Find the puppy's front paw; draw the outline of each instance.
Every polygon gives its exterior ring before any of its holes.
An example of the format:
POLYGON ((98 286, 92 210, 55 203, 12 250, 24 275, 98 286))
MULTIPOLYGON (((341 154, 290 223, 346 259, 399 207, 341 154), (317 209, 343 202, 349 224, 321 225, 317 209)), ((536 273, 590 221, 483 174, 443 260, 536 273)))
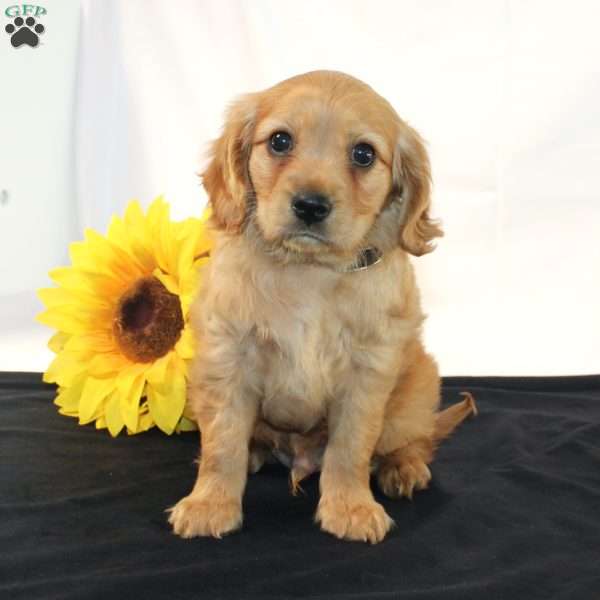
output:
POLYGON ((328 497, 324 495, 319 502, 315 520, 320 524, 322 529, 342 539, 369 542, 373 544, 382 541, 388 531, 394 524, 393 520, 389 517, 382 506, 373 500, 354 501, 350 498, 345 499, 340 496, 328 497))
POLYGON ((377 474, 378 483, 380 488, 385 495, 391 498, 398 498, 404 496, 412 500, 414 490, 423 490, 427 487, 431 479, 431 472, 427 465, 420 459, 404 460, 401 464, 396 464, 392 462, 382 464, 377 474))
POLYGON ((218 538, 239 528, 242 523, 242 513, 240 503, 233 500, 225 500, 221 497, 215 498, 198 494, 192 494, 180 500, 170 511, 169 523, 173 526, 174 533, 184 538, 190 538, 200 536, 211 536, 218 538))

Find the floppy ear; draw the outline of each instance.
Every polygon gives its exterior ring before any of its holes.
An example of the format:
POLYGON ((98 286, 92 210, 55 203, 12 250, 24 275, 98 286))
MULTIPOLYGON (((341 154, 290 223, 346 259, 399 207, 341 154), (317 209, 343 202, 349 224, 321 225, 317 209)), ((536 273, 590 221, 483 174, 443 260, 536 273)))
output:
POLYGON ((404 203, 403 218, 400 233, 400 246, 417 257, 432 251, 436 247, 430 242, 436 237, 442 237, 443 233, 437 221, 431 219, 428 213, 430 205, 431 185, 431 176, 429 159, 422 139, 416 131, 405 125, 402 130, 396 149, 393 165, 393 175, 394 185, 400 201, 404 203))
POLYGON ((201 176, 203 184, 208 194, 212 210, 212 222, 216 228, 239 233, 245 216, 246 206, 246 197, 250 188, 250 183, 247 167, 251 149, 252 136, 255 124, 256 106, 256 95, 247 95, 238 100, 228 109, 222 134, 212 145, 210 163, 201 176))

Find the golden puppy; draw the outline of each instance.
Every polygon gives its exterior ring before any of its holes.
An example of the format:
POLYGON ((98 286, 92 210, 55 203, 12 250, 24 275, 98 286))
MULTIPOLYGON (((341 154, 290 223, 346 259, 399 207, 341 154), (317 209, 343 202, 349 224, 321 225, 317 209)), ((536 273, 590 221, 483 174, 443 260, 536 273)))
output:
POLYGON ((192 492, 171 509, 170 521, 176 533, 184 537, 227 534, 242 524, 242 497, 249 467, 260 467, 261 446, 249 461, 253 437, 265 444, 265 430, 306 434, 308 446, 313 431, 322 440, 323 424, 327 427, 320 479, 321 496, 315 518, 324 530, 344 539, 379 542, 393 523, 370 490, 370 464, 376 458, 378 484, 388 497, 411 496, 414 489, 425 489, 431 477, 429 467, 436 443, 473 408, 469 400, 447 413, 439 413, 440 382, 435 362, 424 350, 420 337, 424 317, 408 254, 421 255, 432 250, 432 239, 443 234, 428 213, 430 201, 430 167, 421 137, 397 116, 391 105, 362 82, 338 72, 317 71, 294 77, 265 91, 243 97, 230 108, 222 136, 215 143, 203 181, 210 198, 216 245, 192 314, 199 347, 191 373, 189 401, 201 431, 202 448, 198 478, 192 492))

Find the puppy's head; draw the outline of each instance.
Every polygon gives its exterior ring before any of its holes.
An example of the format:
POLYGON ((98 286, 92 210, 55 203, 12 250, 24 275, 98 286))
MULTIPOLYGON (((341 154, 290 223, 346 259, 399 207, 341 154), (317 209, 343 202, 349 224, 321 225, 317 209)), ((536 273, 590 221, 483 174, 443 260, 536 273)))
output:
POLYGON ((304 261, 333 264, 346 262, 366 245, 376 245, 383 251, 398 245, 414 255, 421 255, 432 250, 431 240, 443 233, 429 217, 430 191, 430 167, 424 144, 418 134, 399 118, 391 106, 364 83, 341 73, 317 71, 289 79, 263 92, 242 97, 229 110, 223 134, 214 144, 211 162, 203 175, 203 181, 212 205, 214 227, 231 232, 250 231, 274 253, 304 261))

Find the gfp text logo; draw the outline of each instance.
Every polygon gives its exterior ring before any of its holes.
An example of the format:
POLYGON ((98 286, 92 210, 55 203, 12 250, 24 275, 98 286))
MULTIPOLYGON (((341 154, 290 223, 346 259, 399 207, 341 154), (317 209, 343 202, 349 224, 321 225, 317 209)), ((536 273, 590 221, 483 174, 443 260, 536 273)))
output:
POLYGON ((27 45, 31 47, 37 47, 40 40, 39 36, 45 32, 45 26, 35 20, 48 12, 43 6, 22 4, 24 5, 13 5, 6 8, 4 12, 5 16, 13 20, 5 26, 6 33, 10 35, 10 41, 13 47, 17 48, 23 45, 27 45))

